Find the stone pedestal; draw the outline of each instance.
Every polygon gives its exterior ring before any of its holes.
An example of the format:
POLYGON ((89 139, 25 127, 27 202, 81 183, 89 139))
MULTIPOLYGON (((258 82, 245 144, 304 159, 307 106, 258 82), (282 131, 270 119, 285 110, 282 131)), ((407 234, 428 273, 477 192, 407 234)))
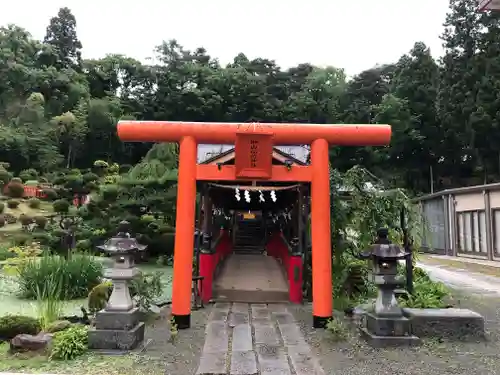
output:
POLYGON ((410 322, 405 316, 381 317, 369 312, 365 313, 365 325, 360 328, 361 336, 366 340, 368 344, 374 347, 405 346, 412 346, 417 345, 421 342, 419 338, 411 334, 411 327, 410 322))
POLYGON ((96 314, 96 326, 89 331, 89 349, 95 349, 120 350, 133 350, 144 340, 145 324, 140 321, 140 313, 138 307, 125 312, 121 311, 109 311, 103 310, 96 314))

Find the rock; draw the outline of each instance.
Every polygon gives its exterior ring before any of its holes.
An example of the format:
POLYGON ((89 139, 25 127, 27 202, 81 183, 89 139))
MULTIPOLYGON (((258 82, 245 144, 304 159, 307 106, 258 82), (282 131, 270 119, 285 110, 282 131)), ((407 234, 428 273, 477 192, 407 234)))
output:
POLYGON ((52 334, 48 333, 41 333, 35 336, 27 334, 20 334, 16 336, 11 340, 10 345, 10 352, 36 351, 43 351, 48 348, 51 342, 52 338, 52 334))
POLYGON ((57 332, 62 331, 70 327, 72 323, 70 321, 66 320, 60 320, 52 323, 49 326, 46 330, 49 333, 53 333, 57 332))

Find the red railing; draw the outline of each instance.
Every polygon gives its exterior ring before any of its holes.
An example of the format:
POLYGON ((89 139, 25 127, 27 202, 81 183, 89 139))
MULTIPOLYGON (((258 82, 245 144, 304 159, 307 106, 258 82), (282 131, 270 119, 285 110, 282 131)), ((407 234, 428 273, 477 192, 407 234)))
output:
MULTIPOLYGON (((35 186, 24 186, 24 192, 23 197, 27 198, 34 197, 42 199, 46 198, 46 194, 43 191, 43 189, 35 186)), ((82 203, 85 204, 89 202, 91 196, 87 195, 84 198, 82 203)), ((77 195, 76 194, 73 200, 73 205, 76 206, 79 204, 77 195)), ((3 190, 3 194, 8 194, 8 185, 6 185, 3 190)))
POLYGON ((281 263, 286 273, 289 285, 289 301, 295 303, 302 303, 302 281, 303 277, 302 260, 301 255, 292 255, 288 245, 281 232, 274 232, 271 236, 266 245, 266 251, 268 255, 273 257, 281 263))

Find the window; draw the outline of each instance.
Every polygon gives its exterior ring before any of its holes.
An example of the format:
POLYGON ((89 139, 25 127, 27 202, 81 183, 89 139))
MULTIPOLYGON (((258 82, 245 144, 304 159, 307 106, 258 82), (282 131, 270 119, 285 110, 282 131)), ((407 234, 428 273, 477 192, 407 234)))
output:
MULTIPOLYGON (((458 248, 460 252, 465 252, 476 253, 479 255, 486 255, 487 251, 486 238, 486 218, 484 210, 478 210, 474 211, 457 212, 457 226, 458 248)), ((500 225, 500 211, 499 213, 499 227, 500 225)))

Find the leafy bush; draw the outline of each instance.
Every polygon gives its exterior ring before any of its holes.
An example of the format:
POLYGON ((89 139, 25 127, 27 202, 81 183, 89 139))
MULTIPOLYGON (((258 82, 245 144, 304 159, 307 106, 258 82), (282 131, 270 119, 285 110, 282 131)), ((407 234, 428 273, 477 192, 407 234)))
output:
POLYGON ((26 214, 23 213, 19 216, 19 220, 21 224, 23 227, 27 227, 28 226, 34 222, 34 219, 30 216, 26 214))
POLYGON ((2 202, 0 202, 0 213, 3 213, 5 209, 5 204, 2 202))
POLYGON ((53 201, 55 201, 58 197, 58 196, 57 192, 53 189, 43 189, 42 192, 46 200, 53 201))
POLYGON ((11 180, 12 176, 12 174, 6 170, 4 168, 0 167, 0 180, 4 186, 6 184, 11 180))
POLYGON ((34 169, 30 168, 22 171, 19 173, 19 179, 20 177, 23 181, 32 180, 37 180, 38 176, 38 172, 34 169))
POLYGON ((105 307, 113 289, 113 285, 111 281, 105 281, 95 286, 91 291, 88 296, 88 307, 91 314, 94 314, 101 310, 105 307))
POLYGON ((22 179, 17 177, 13 177, 15 178, 12 178, 10 182, 13 183, 18 183, 22 184, 22 179))
POLYGON ((57 199, 53 204, 53 208, 56 213, 65 214, 63 213, 68 213, 70 207, 70 203, 67 200, 63 199, 57 199))
POLYGON ((24 186, 22 183, 14 182, 11 181, 8 185, 7 187, 8 195, 12 198, 22 198, 24 194, 24 186))
POLYGON ((19 334, 28 334, 35 335, 39 333, 41 329, 38 319, 31 317, 19 315, 7 315, 0 317, 0 340, 10 340, 19 334))
POLYGON ((38 185, 38 180, 28 180, 24 182, 25 187, 26 186, 33 187, 37 187, 38 185))
POLYGON ((32 299, 36 298, 37 288, 41 290, 45 288, 47 280, 53 277, 61 287, 59 299, 73 299, 86 297, 91 289, 100 283, 103 271, 103 266, 91 256, 76 254, 68 258, 58 256, 46 255, 36 259, 30 259, 19 268, 18 272, 19 292, 22 297, 32 299))
POLYGON ((13 199, 11 199, 7 201, 7 204, 8 208, 12 209, 16 209, 20 205, 20 201, 13 199))
POLYGON ((28 200, 28 206, 33 209, 39 209, 40 207, 41 202, 40 201, 38 198, 33 197, 28 200))
POLYGON ((409 296, 405 299, 401 298, 399 302, 403 306, 413 308, 443 308, 447 306, 446 298, 451 294, 444 284, 431 280, 429 276, 425 271, 418 267, 414 267, 414 275, 413 294, 409 296))
POLYGON ((48 223, 48 219, 44 216, 36 216, 34 219, 35 225, 36 223, 37 228, 42 229, 42 230, 46 228, 48 223))
POLYGON ((0 246, 0 261, 4 261, 8 259, 10 259, 16 257, 16 255, 12 250, 11 252, 10 246, 7 246, 3 245, 5 246, 0 246))
POLYGON ((88 349, 88 328, 82 325, 76 325, 65 330, 58 332, 54 335, 53 344, 51 354, 51 359, 62 360, 72 360, 84 354, 88 349))

